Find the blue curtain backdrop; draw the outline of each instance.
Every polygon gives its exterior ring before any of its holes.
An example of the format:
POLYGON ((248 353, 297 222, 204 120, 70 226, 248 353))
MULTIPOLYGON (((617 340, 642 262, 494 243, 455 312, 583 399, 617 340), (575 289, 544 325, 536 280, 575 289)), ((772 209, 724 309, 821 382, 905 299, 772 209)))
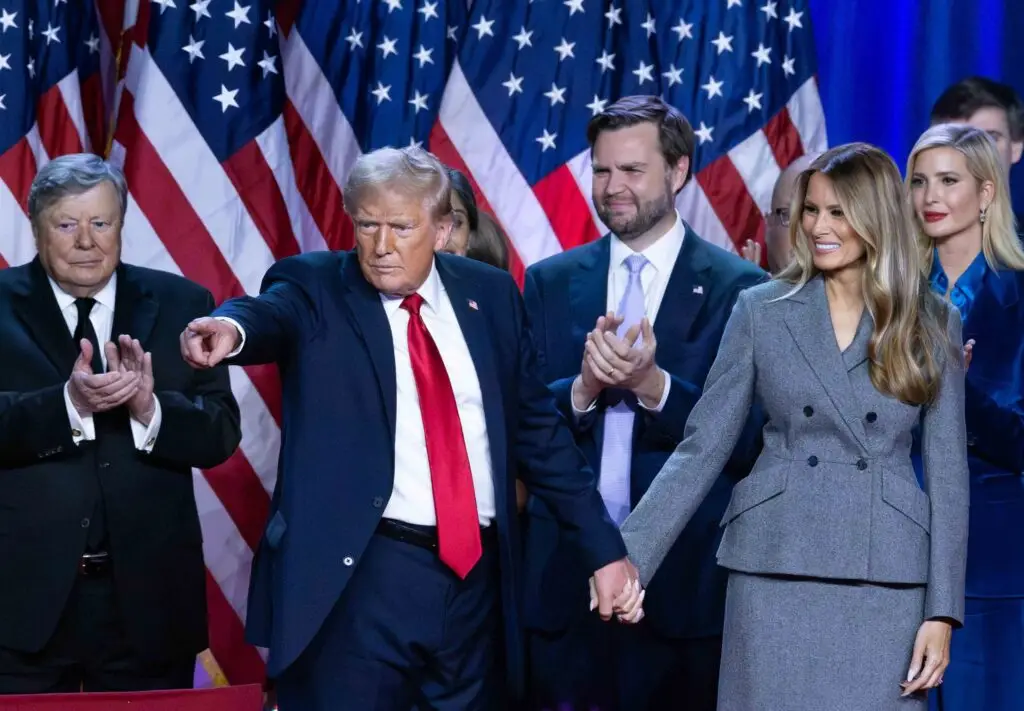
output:
MULTIPOLYGON (((809 0, 819 62, 820 89, 826 117, 830 146, 861 139, 887 149, 903 170, 907 154, 920 133, 927 127, 930 106, 947 85, 976 73, 1010 84, 1024 97, 1024 0, 809 0)), ((1015 206, 1019 214, 1024 208, 1024 161, 1012 171, 1015 206)))

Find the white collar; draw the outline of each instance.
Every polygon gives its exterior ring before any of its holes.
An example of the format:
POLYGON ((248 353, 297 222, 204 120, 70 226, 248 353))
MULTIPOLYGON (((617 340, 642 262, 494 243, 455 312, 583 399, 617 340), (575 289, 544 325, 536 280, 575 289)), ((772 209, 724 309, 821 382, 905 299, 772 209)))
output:
MULTIPOLYGON (((111 313, 114 311, 116 296, 116 292, 117 272, 115 271, 111 276, 107 283, 103 286, 99 292, 92 297, 97 303, 109 309, 111 313)), ((61 288, 53 278, 48 276, 48 280, 50 284, 58 304, 60 311, 63 312, 75 303, 76 297, 69 294, 61 288)))
MULTIPOLYGON (((640 253, 654 266, 656 272, 664 274, 670 272, 674 265, 683 243, 686 230, 682 221, 676 211, 676 221, 670 229, 645 250, 640 253)), ((613 270, 619 268, 628 257, 636 253, 624 242, 617 236, 613 234, 611 239, 610 258, 610 265, 613 270)))
MULTIPOLYGON (((436 258, 432 263, 430 271, 425 281, 416 291, 423 299, 426 306, 436 314, 438 312, 443 285, 436 267, 436 258)), ((387 315, 389 319, 400 307, 404 297, 388 295, 381 292, 380 296, 387 315)))

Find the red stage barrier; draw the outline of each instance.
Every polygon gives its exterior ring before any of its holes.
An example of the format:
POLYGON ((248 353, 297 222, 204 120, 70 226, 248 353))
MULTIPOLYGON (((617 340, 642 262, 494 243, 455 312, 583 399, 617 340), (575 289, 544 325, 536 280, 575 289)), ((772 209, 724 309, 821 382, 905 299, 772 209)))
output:
POLYGON ((246 685, 208 689, 120 693, 64 694, 0 696, 0 711, 263 711, 263 695, 260 685, 246 685))

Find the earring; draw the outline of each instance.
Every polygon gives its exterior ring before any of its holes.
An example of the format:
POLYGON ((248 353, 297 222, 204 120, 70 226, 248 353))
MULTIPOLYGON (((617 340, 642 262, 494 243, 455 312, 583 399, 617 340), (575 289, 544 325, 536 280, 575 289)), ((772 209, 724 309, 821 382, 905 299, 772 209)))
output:
POLYGON ((985 224, 987 217, 987 207, 981 209, 980 214, 980 222, 981 224, 985 224))

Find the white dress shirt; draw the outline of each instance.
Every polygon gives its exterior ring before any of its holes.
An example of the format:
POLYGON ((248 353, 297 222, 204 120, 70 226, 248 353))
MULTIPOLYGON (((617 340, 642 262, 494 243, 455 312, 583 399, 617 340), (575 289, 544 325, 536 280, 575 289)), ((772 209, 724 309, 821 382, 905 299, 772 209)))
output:
MULTIPOLYGON (((487 526, 493 520, 496 510, 490 449, 480 386, 475 366, 448 295, 434 265, 418 292, 424 300, 420 315, 439 351, 453 389, 471 470, 480 523, 487 526)), ((382 516, 414 524, 436 526, 431 477, 420 406, 408 348, 407 332, 410 314, 401 307, 402 297, 381 296, 391 330, 394 347, 397 393, 394 484, 392 494, 382 516)))
MULTIPOLYGON (((646 316, 653 327, 671 275, 683 245, 685 234, 685 227, 676 212, 676 221, 670 230, 641 253, 648 261, 640 274, 641 284, 644 294, 646 316)), ((636 252, 614 234, 611 237, 607 292, 606 311, 617 312, 628 283, 629 275, 626 259, 636 252)), ((671 385, 670 377, 665 373, 663 393, 659 402, 655 407, 648 407, 638 400, 639 405, 654 412, 660 412, 666 403, 671 385)), ((596 400, 585 410, 579 410, 572 404, 575 414, 580 415, 595 409, 596 400)))
MULTIPOLYGON (((107 365, 104 344, 110 340, 113 324, 117 276, 116 271, 105 286, 93 297, 96 302, 90 312, 89 317, 95 331, 100 348, 100 356, 105 370, 107 365)), ((137 449, 147 452, 151 452, 157 438, 162 418, 159 400, 154 397, 155 407, 153 416, 148 427, 131 416, 130 423, 134 442, 137 449)), ((67 385, 65 385, 64 396, 73 440, 76 445, 83 441, 96 440, 96 435, 93 415, 81 416, 71 401, 67 385)), ((66 292, 51 278, 50 284, 69 331, 69 337, 73 337, 78 325, 78 311, 75 304, 76 298, 66 292)), ((75 349, 79 352, 79 346, 75 343, 75 349)))

